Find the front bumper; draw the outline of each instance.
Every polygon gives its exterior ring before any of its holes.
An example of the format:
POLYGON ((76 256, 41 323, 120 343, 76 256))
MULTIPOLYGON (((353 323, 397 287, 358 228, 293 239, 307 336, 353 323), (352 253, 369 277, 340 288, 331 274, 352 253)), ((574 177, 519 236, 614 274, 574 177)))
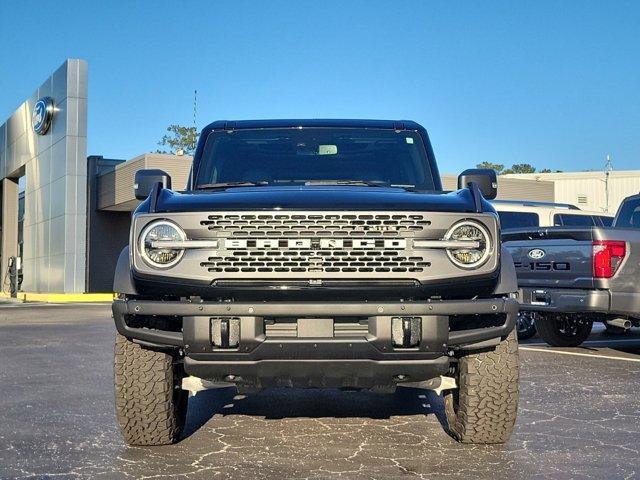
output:
POLYGON ((117 300, 112 304, 117 331, 128 338, 154 346, 180 347, 184 353, 184 366, 186 373, 203 378, 264 386, 270 384, 313 386, 346 386, 365 387, 373 385, 423 381, 445 374, 449 367, 448 349, 475 348, 494 344, 513 330, 519 305, 514 298, 421 302, 369 303, 355 302, 294 303, 288 302, 253 303, 117 300), (265 319, 333 319, 337 323, 347 317, 361 317, 367 326, 366 331, 349 336, 287 337, 269 333, 265 327, 265 319), (415 348, 397 348, 392 344, 392 317, 421 317, 421 342, 415 348), (236 348, 217 348, 211 340, 211 317, 231 317, 240 319, 239 343, 236 348), (182 331, 171 331, 132 326, 131 318, 139 317, 168 316, 182 322, 182 331), (485 324, 463 325, 467 316, 471 319, 483 319, 485 324))

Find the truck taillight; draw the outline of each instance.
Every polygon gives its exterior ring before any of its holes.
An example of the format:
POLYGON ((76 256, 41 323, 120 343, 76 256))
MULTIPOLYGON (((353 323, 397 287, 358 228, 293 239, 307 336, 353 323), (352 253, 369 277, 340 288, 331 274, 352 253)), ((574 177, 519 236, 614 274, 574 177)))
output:
POLYGON ((611 278, 615 273, 624 258, 626 254, 626 243, 622 241, 601 240, 603 241, 593 241, 593 276, 596 278, 611 278))

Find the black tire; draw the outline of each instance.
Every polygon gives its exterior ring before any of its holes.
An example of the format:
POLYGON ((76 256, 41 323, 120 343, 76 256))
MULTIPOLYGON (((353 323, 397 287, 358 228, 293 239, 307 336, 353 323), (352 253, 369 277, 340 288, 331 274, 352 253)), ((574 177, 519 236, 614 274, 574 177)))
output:
POLYGON ((182 376, 182 372, 179 366, 175 364, 173 356, 166 353, 145 348, 116 333, 114 370, 115 386, 116 413, 122 435, 129 445, 151 446, 175 443, 180 437, 186 416, 189 393, 179 388, 182 376))
POLYGON ((505 443, 510 437, 516 420, 519 397, 519 372, 518 343, 516 333, 514 329, 494 350, 467 354, 459 357, 456 378, 459 388, 445 392, 445 410, 450 434, 461 443, 488 444, 505 443))
POLYGON ((586 320, 579 317, 566 315, 538 315, 536 319, 536 324, 539 336, 548 344, 555 347, 576 347, 582 344, 589 336, 592 330, 593 324, 592 320, 586 320))
POLYGON ((533 337, 537 332, 535 324, 535 312, 519 312, 516 324, 517 326, 517 336, 519 341, 529 339, 533 337))

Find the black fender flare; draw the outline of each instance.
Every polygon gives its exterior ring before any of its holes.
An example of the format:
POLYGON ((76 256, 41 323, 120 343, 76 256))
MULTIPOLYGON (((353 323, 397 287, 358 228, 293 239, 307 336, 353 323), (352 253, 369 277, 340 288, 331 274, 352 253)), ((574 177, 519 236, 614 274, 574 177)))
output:
POLYGON ((132 277, 129 258, 129 246, 125 246, 121 252, 118 259, 114 275, 113 289, 114 293, 118 294, 137 295, 137 292, 132 277))
POLYGON ((501 261, 499 278, 493 294, 500 295, 505 295, 518 292, 518 287, 517 276, 512 255, 504 246, 501 246, 501 261))

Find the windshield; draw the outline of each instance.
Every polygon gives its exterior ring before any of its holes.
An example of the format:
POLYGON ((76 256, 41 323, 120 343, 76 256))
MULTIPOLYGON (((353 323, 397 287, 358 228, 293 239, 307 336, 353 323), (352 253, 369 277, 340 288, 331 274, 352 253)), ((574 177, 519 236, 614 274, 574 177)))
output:
POLYGON ((270 129, 241 129, 230 131, 214 131, 208 136, 198 170, 196 188, 209 188, 218 184, 240 183, 245 185, 258 184, 299 184, 359 182, 363 184, 434 190, 434 183, 425 148, 420 133, 413 131, 398 131, 386 129, 340 128, 274 128, 270 129))

